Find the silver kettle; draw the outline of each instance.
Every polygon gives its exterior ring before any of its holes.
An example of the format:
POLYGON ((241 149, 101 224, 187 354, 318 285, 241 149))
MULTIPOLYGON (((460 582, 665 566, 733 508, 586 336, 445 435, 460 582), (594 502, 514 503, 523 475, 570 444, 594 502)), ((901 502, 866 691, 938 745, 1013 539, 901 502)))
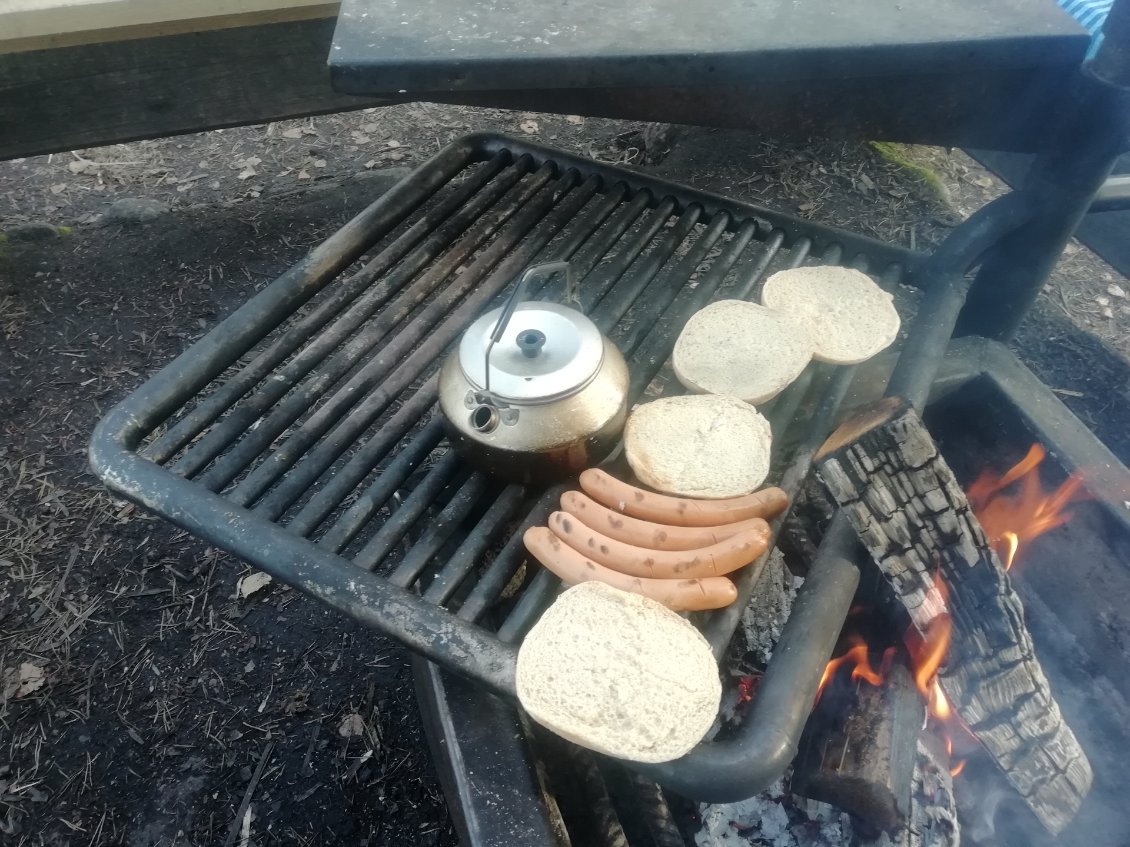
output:
POLYGON ((504 479, 524 483, 545 483, 562 479, 601 462, 617 445, 627 414, 628 368, 621 354, 589 318, 577 310, 557 303, 522 300, 531 278, 561 271, 565 273, 567 293, 574 289, 569 263, 553 262, 526 269, 504 306, 481 316, 465 331, 456 350, 447 357, 439 374, 439 400, 450 440, 474 465, 504 479))

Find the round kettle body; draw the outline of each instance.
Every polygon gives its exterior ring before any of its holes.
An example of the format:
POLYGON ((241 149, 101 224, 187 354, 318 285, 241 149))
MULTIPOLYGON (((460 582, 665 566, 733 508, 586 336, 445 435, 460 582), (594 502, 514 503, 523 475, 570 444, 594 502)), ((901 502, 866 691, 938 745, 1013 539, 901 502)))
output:
POLYGON ((466 331, 457 350, 450 354, 440 370, 438 391, 440 406, 446 422, 449 440, 473 465, 497 477, 525 484, 548 483, 565 478, 600 462, 617 446, 627 413, 628 368, 618 349, 581 312, 553 303, 527 302, 518 304, 500 335, 496 332, 501 309, 483 316, 466 331))

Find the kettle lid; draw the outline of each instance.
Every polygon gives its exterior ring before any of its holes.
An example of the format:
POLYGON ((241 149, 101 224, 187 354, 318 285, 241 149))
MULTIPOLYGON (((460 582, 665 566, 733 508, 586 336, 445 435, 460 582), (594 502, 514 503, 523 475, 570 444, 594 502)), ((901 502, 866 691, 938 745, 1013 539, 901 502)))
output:
MULTIPOLYGON (((526 301, 517 304, 499 340, 490 351, 490 393, 501 400, 527 404, 548 402, 575 394, 594 378, 602 365, 604 356, 604 339, 596 325, 581 312, 555 303, 535 301, 526 301)), ((479 390, 486 386, 487 349, 504 309, 499 308, 481 316, 465 332, 459 344, 458 357, 464 376, 479 390)))

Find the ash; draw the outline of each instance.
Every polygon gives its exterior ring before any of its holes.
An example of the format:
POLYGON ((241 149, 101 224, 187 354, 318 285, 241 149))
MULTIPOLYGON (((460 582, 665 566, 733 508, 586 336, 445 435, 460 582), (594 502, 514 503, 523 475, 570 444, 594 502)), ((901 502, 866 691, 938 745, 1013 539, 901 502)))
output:
POLYGON ((831 805, 810 800, 794 794, 788 788, 788 774, 757 796, 733 804, 702 804, 699 808, 702 825, 695 837, 696 847, 958 847, 961 840, 954 799, 952 778, 933 738, 924 737, 919 740, 910 819, 902 830, 892 835, 884 832, 872 836, 854 823, 850 815, 831 805))
POLYGON ((778 780, 766 791, 752 798, 732 804, 700 805, 702 825, 695 837, 697 847, 796 847, 843 847, 856 844, 849 816, 830 805, 807 800, 787 791, 785 780, 778 780))
POLYGON ((766 564, 765 569, 749 604, 742 614, 740 636, 734 641, 741 646, 736 648, 731 665, 737 675, 763 672, 771 657, 773 649, 790 614, 798 590, 804 582, 803 578, 794 576, 789 571, 779 550, 774 550, 766 564))

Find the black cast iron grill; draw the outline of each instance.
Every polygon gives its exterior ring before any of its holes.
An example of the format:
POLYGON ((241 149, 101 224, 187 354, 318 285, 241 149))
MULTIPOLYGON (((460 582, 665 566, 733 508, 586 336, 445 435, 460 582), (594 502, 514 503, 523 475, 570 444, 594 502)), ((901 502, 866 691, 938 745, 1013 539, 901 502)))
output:
MULTIPOLYGON (((569 260, 577 273, 581 306, 623 351, 631 369, 631 397, 638 400, 660 372, 686 317, 715 298, 752 298, 765 274, 802 264, 850 264, 893 286, 921 263, 919 255, 791 217, 501 137, 478 135, 456 141, 373 204, 116 407, 100 425, 91 446, 92 466, 114 491, 500 694, 514 696, 514 647, 560 586, 539 567, 512 592, 525 557, 520 532, 546 518, 564 487, 544 491, 503 484, 469 469, 445 445, 435 404, 437 365, 473 319, 498 302, 525 267, 544 261, 569 260)), ((851 369, 816 365, 768 410, 777 445, 773 481, 794 489, 806 474, 813 451, 828 433, 851 378, 851 369)), ((717 654, 724 650, 761 571, 760 562, 740 573, 738 604, 698 619, 717 654)), ((555 277, 530 296, 559 300, 563 283, 555 277)), ((834 639, 843 618, 825 623, 834 639)))

